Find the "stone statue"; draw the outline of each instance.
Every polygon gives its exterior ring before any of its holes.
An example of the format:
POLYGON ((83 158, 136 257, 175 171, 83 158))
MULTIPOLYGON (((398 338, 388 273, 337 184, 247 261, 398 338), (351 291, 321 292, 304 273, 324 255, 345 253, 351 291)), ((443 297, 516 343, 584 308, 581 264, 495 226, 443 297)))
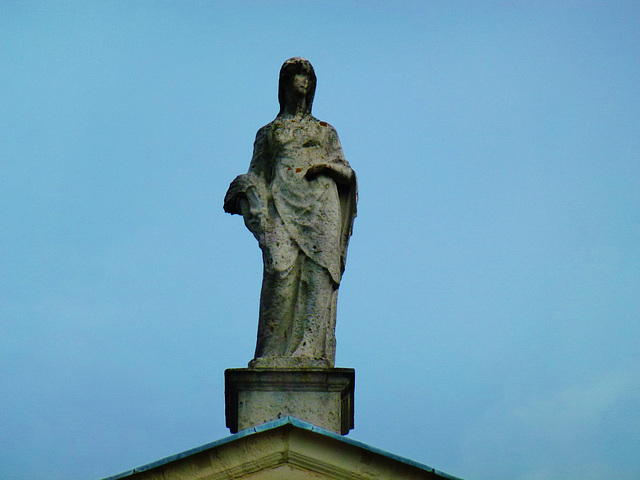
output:
POLYGON ((280 72, 278 97, 281 109, 275 119, 257 132, 253 154, 248 173, 235 177, 225 197, 224 210, 230 214, 242 214, 247 227, 256 238, 262 251, 264 266, 256 350, 249 367, 333 367, 335 359, 335 330, 337 294, 345 264, 348 243, 356 213, 357 191, 356 175, 344 157, 336 130, 330 125, 313 117, 311 111, 316 85, 316 76, 310 62, 298 57, 285 61, 280 72))

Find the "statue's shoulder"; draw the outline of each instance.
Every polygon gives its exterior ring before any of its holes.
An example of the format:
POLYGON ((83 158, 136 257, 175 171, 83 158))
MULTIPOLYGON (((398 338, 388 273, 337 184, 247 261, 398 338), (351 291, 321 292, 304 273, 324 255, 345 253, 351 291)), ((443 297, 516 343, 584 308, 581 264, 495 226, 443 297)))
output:
POLYGON ((276 117, 276 118, 267 124, 261 127, 258 131, 256 135, 257 138, 261 138, 265 139, 271 136, 275 130, 279 129, 282 125, 283 121, 280 117, 276 117))
POLYGON ((335 131, 335 129, 332 125, 325 121, 320 120, 314 116, 310 115, 310 120, 315 123, 320 127, 330 130, 335 131))
POLYGON ((255 147, 260 146, 264 148, 270 143, 271 138, 275 125, 276 119, 258 129, 255 140, 255 147))
POLYGON ((338 138, 337 137, 337 131, 332 125, 325 121, 320 120, 314 117, 313 118, 313 119, 318 126, 319 126, 320 130, 325 132, 332 140, 333 141, 338 138))
POLYGON ((275 120, 259 128, 257 133, 256 136, 263 136, 268 134, 268 132, 272 130, 274 126, 275 120))

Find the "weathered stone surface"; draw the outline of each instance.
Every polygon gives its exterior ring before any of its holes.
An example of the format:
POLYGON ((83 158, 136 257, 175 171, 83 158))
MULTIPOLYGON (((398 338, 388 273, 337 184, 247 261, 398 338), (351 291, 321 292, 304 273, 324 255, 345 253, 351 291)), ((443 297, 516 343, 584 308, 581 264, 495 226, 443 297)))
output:
POLYGON ((332 126, 311 116, 311 111, 317 78, 310 63, 301 58, 293 58, 284 63, 280 73, 279 90, 280 111, 275 119, 257 132, 252 160, 247 174, 239 175, 231 184, 225 197, 224 208, 227 213, 242 215, 246 225, 256 238, 263 253, 264 273, 262 287, 257 342, 253 366, 265 367, 291 366, 320 367, 333 367, 335 358, 335 331, 337 294, 346 260, 347 247, 356 213, 357 185, 355 173, 345 159, 336 131, 332 126), (294 363, 286 363, 285 358, 298 358, 294 363))
POLYGON ((226 369, 225 375, 226 422, 232 433, 287 416, 291 416, 340 434, 347 434, 354 425, 354 384, 355 370, 345 368, 321 369, 281 369, 226 369))

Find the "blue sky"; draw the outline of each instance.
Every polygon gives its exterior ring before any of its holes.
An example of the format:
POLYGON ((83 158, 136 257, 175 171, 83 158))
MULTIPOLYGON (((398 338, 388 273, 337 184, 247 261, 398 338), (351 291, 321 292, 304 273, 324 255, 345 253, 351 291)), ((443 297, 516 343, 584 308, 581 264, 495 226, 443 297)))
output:
POLYGON ((4 1, 0 3, 0 396, 0 478, 99 479, 226 436, 222 371, 245 366, 254 353, 262 265, 259 248, 239 217, 224 214, 221 203, 230 180, 248 168, 255 132, 277 115, 277 75, 282 62, 293 55, 309 58, 319 76, 313 114, 337 127, 346 156, 359 177, 360 203, 339 299, 337 366, 356 368, 356 426, 350 437, 467 479, 636 479, 640 473, 640 58, 640 4, 633 2, 272 2, 141 1, 48 2, 4 1))

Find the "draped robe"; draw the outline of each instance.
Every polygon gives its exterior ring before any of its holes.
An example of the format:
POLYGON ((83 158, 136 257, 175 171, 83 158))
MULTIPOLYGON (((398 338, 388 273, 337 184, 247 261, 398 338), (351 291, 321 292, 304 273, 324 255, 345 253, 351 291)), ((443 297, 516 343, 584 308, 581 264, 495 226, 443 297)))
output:
POLYGON ((355 174, 345 159, 335 128, 308 114, 300 116, 280 116, 259 130, 256 136, 253 155, 248 173, 235 180, 241 185, 240 192, 235 194, 236 205, 230 213, 242 213, 247 226, 257 239, 263 254, 264 270, 261 296, 257 344, 253 366, 333 366, 335 357, 335 329, 337 294, 346 259, 347 247, 356 213, 357 185, 355 174), (323 165, 317 177, 305 176, 309 168, 323 165))

